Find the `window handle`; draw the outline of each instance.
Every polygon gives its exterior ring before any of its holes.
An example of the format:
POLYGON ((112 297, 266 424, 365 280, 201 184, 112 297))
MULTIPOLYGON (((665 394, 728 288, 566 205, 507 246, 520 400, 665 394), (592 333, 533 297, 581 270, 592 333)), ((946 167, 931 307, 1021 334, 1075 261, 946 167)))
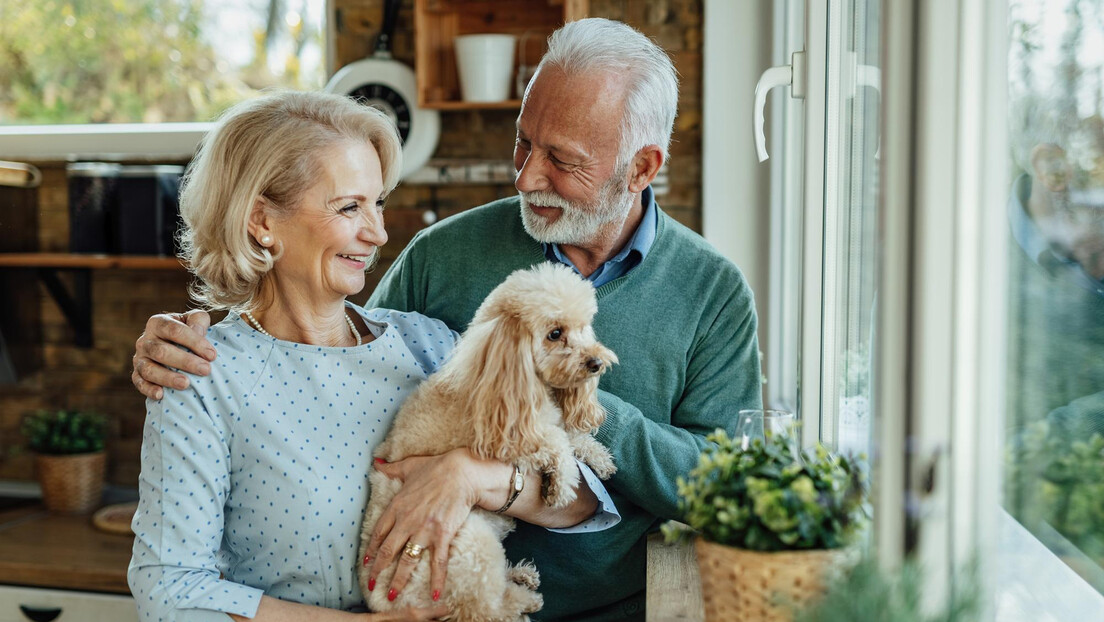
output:
POLYGON ((764 127, 766 98, 769 91, 775 87, 786 86, 791 86, 791 97, 798 99, 803 99, 805 94, 805 52, 801 51, 792 53, 790 65, 770 67, 762 74, 756 86, 755 93, 754 118, 755 143, 759 161, 764 163, 769 157, 766 148, 766 140, 764 127))

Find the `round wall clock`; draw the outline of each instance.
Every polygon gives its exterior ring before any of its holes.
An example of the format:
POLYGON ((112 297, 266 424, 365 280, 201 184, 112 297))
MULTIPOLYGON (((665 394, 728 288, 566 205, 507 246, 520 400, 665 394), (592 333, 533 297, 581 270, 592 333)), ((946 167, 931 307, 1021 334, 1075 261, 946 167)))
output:
POLYGON ((388 0, 384 7, 384 22, 373 56, 346 65, 333 76, 324 89, 329 92, 343 94, 382 111, 395 122, 403 143, 403 179, 422 167, 436 150, 440 129, 440 120, 438 111, 420 109, 417 104, 415 73, 407 66, 391 58, 390 43, 397 15, 398 2, 388 0))

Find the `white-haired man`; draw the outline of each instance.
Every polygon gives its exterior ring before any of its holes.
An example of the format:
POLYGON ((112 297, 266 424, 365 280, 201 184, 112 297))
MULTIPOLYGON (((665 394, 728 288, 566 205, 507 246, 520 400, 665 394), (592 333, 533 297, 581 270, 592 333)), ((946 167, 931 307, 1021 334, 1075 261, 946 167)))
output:
MULTIPOLYGON (((594 18, 567 24, 550 37, 549 49, 526 93, 518 119, 514 159, 518 196, 475 208, 420 232, 388 271, 367 305, 415 311, 444 320, 453 330, 464 330, 482 299, 512 271, 546 261, 565 263, 593 282, 600 302, 594 330, 622 362, 603 377, 601 400, 609 415, 596 436, 611 449, 619 470, 607 484, 622 516, 620 524, 600 532, 564 535, 522 522, 505 543, 511 560, 532 559, 540 571, 545 608, 533 617, 542 620, 644 619, 646 536, 663 520, 678 517, 676 479, 695 465, 706 434, 721 426, 731 432, 738 409, 762 407, 754 299, 740 271, 696 235, 660 211, 649 185, 666 159, 677 105, 678 78, 666 53, 635 29, 614 21, 594 18)), ((134 383, 149 396, 162 385, 184 380, 150 361, 163 358, 169 366, 198 371, 199 357, 167 356, 162 337, 203 353, 205 345, 171 316, 155 316, 139 342, 134 383)), ((444 460, 423 459, 415 467, 398 463, 379 467, 403 480, 409 511, 399 522, 450 519, 425 507, 449 496, 438 484, 444 460)), ((188 323, 204 328, 205 318, 191 315, 188 323)), ((502 465, 504 497, 509 465, 502 465)))

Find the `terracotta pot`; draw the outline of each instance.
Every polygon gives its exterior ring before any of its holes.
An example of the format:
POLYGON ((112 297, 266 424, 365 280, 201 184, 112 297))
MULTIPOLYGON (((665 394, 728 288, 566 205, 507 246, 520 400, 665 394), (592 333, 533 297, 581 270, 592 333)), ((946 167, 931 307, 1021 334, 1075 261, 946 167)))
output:
POLYGON ((105 451, 91 453, 68 455, 50 455, 40 454, 36 456, 36 468, 38 480, 42 488, 43 502, 50 512, 68 514, 87 514, 98 508, 101 502, 105 476, 105 451))
POLYGON ((699 538, 695 545, 700 572, 705 618, 709 622, 792 622, 795 613, 823 595, 832 578, 854 566, 859 560, 859 551, 853 548, 824 550, 766 552, 751 551, 707 542, 699 538))

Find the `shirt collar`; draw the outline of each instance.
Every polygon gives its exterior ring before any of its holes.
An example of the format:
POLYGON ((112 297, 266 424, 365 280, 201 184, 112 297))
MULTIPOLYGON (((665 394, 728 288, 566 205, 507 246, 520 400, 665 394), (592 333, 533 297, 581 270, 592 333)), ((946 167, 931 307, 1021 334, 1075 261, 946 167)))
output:
MULTIPOLYGON (((620 263, 633 254, 642 261, 655 241, 658 219, 654 198, 654 192, 650 184, 641 194, 643 213, 642 220, 628 242, 617 254, 606 262, 597 272, 601 272, 605 266, 614 263, 620 263)), ((541 243, 547 259, 575 267, 562 251, 559 244, 549 243, 541 243)))
POLYGON ((1013 235, 1017 242, 1032 261, 1038 265, 1042 258, 1051 256, 1052 252, 1048 242, 1026 211, 1026 199, 1030 196, 1032 181, 1029 175, 1023 174, 1016 179, 1008 206, 1009 218, 1013 235))
POLYGON ((1059 271, 1079 286, 1095 293, 1104 295, 1104 280, 1096 279, 1089 275, 1078 262, 1055 251, 1026 210, 1026 202, 1031 192, 1032 178, 1026 173, 1021 175, 1015 180, 1008 207, 1010 224, 1014 238, 1031 261, 1045 270, 1048 274, 1055 276, 1059 271))

